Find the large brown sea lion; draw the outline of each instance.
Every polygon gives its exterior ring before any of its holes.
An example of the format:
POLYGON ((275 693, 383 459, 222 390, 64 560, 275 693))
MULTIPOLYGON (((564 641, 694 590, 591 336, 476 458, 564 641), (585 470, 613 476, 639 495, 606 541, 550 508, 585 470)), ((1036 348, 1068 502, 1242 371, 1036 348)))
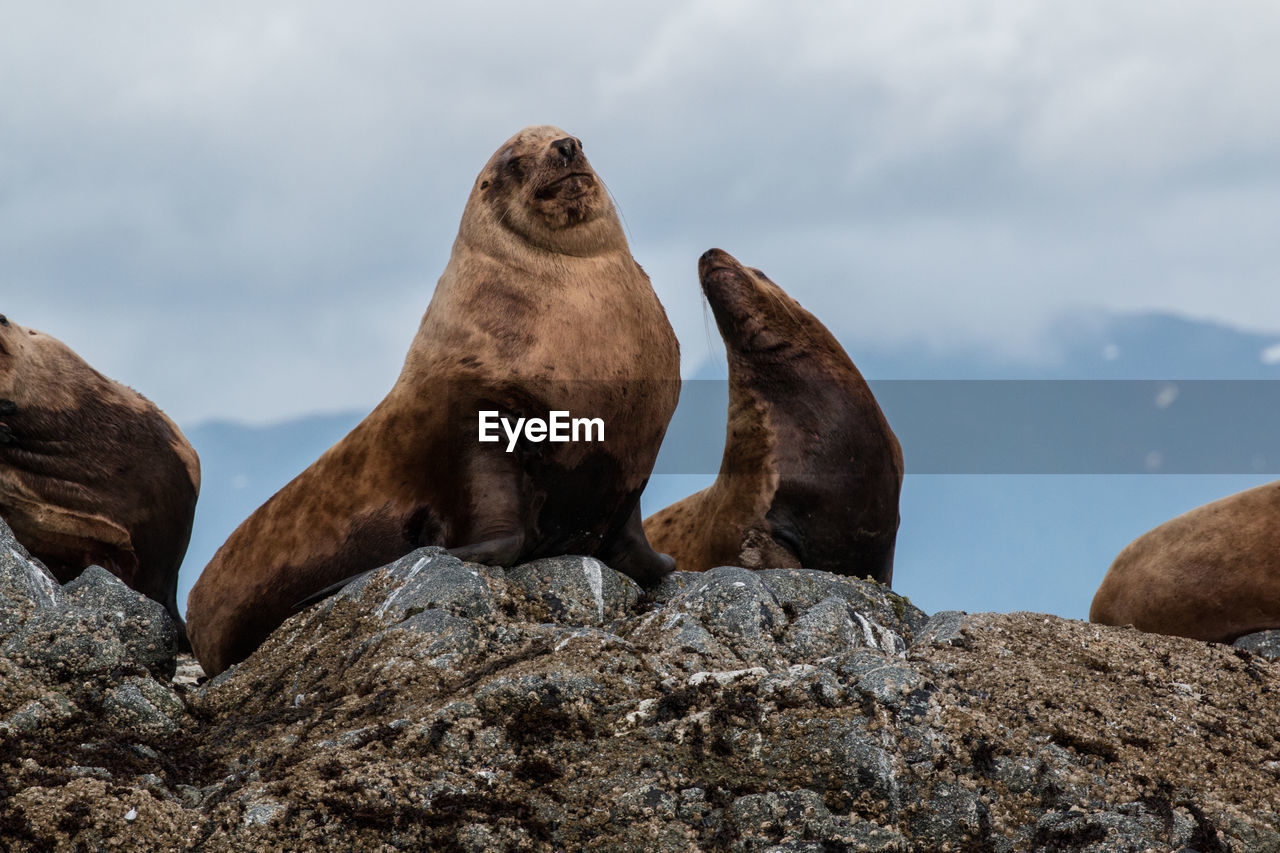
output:
POLYGON ((646 518, 643 527, 654 547, 675 557, 678 569, 700 571, 727 564, 752 568, 803 567, 891 582, 903 469, 901 448, 866 382, 831 332, 760 271, 745 267, 724 251, 712 248, 699 261, 699 278, 726 346, 729 374, 729 417, 722 463, 716 483, 646 518))
POLYGON ((1133 625, 1143 631, 1226 643, 1248 633, 1280 628, 1280 480, 1222 498, 1173 518, 1134 540, 1119 553, 1104 578, 1091 604, 1090 621, 1110 625, 1133 625))
POLYGON ((199 458, 177 426, 152 403, 131 389, 100 374, 61 341, 36 330, 22 327, 0 314, 0 513, 24 547, 45 564, 61 584, 68 582, 90 565, 103 566, 132 588, 165 606, 182 632, 182 621, 175 602, 178 572, 188 544, 200 483, 199 458))
POLYGON ((187 612, 193 648, 207 673, 217 673, 248 656, 300 601, 350 576, 386 564, 418 546, 440 543, 465 559, 503 566, 564 552, 596 556, 644 584, 655 583, 674 563, 648 546, 641 526, 638 503, 679 395, 679 362, 676 338, 648 278, 632 257, 610 197, 582 152, 580 141, 555 127, 539 126, 518 132, 494 154, 474 183, 450 257, 393 389, 363 422, 247 519, 217 552, 190 593, 187 612), (510 453, 506 434, 490 444, 478 442, 481 411, 545 419, 555 411, 603 421, 604 441, 555 443, 526 438, 510 453))

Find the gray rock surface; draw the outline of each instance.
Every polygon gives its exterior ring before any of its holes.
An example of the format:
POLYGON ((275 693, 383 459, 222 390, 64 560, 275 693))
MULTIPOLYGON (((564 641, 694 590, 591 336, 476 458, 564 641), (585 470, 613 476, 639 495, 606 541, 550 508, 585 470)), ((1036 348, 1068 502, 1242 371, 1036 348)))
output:
POLYGON ((1280 630, 1268 630, 1243 636, 1237 639, 1233 645, 1237 648, 1248 650, 1272 660, 1280 660, 1280 630))
POLYGON ((463 563, 437 549, 423 549, 361 579, 280 627, 251 658, 201 687, 191 684, 189 663, 174 680, 162 630, 99 576, 67 588, 43 587, 33 567, 16 564, 0 573, 0 593, 17 602, 0 659, 0 839, 5 849, 323 849, 873 851, 1169 850, 1236 851, 1280 849, 1274 792, 1280 784, 1280 665, 1242 650, 1029 614, 924 614, 881 585, 813 571, 720 569, 671 577, 649 595, 595 560, 565 556, 504 571, 463 563))
POLYGON ((58 595, 58 584, 51 574, 17 541, 8 525, 0 517, 0 641, 14 632, 34 609, 55 605, 58 595))

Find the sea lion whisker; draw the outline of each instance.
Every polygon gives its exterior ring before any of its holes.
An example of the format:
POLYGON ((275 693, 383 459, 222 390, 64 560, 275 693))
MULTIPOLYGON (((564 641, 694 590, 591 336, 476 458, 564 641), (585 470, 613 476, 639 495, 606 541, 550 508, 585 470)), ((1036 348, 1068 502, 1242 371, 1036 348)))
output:
POLYGON ((628 240, 632 239, 632 233, 625 215, 622 211, 617 198, 605 181, 597 175, 597 179, 605 190, 623 227, 624 232, 628 240))

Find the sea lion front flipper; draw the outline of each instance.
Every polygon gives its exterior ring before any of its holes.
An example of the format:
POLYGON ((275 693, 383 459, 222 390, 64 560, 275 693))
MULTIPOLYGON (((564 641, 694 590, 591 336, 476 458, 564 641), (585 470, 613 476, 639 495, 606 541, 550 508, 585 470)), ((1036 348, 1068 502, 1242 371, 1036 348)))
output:
POLYGON ((470 484, 470 522, 464 530, 458 531, 464 543, 447 549, 450 554, 464 561, 499 567, 512 567, 525 558, 527 508, 530 502, 521 455, 494 451, 486 447, 472 453, 467 463, 467 477, 470 484))
POLYGON ((350 584, 378 570, 378 567, 351 576, 314 592, 293 604, 291 608, 291 613, 297 613, 337 593, 350 584))
MULTIPOLYGON (((523 546, 523 536, 518 535, 447 549, 448 553, 464 561, 499 566, 513 566, 523 546)), ((314 592, 293 604, 291 608, 291 613, 297 613, 337 593, 350 584, 380 569, 375 568, 351 576, 314 592)))
POLYGON ((508 567, 516 565, 523 550, 524 544, 524 534, 515 534, 448 549, 448 553, 466 562, 478 563, 493 566, 508 567))
POLYGON ((608 566, 626 575, 645 588, 653 588, 667 575, 676 569, 676 562, 671 556, 655 551, 650 544, 644 532, 638 500, 627 521, 612 539, 603 546, 600 557, 608 566))

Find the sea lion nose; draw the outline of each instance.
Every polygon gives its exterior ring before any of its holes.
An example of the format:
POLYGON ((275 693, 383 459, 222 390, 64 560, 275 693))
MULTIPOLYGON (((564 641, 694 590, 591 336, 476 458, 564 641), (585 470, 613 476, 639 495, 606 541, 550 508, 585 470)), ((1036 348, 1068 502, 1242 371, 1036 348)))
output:
POLYGON ((726 266, 733 259, 728 254, 721 249, 717 248, 712 248, 703 253, 699 259, 698 265, 699 275, 702 276, 715 269, 726 266))
POLYGON ((557 140, 551 143, 552 147, 568 162, 574 160, 581 151, 580 147, 576 139, 572 137, 566 137, 557 140))

